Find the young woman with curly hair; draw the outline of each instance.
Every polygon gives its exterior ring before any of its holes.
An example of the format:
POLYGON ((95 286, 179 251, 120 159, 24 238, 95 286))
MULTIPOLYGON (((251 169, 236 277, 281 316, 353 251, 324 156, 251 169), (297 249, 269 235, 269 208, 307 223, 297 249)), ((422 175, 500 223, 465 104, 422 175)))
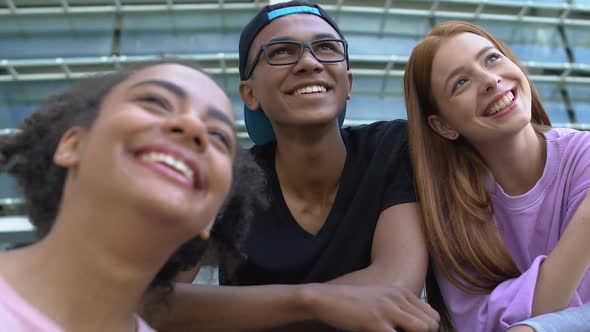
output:
MULTIPOLYGON (((180 63, 159 63, 120 71, 83 80, 64 93, 49 99, 40 110, 28 117, 17 134, 1 139, 2 170, 16 177, 24 193, 28 215, 39 235, 39 241, 30 246, 0 254, 0 325, 10 331, 152 331, 136 313, 147 288, 165 295, 172 287, 172 280, 180 271, 195 267, 207 246, 211 227, 231 188, 233 174, 236 179, 232 193, 237 196, 233 208, 239 210, 257 196, 247 194, 260 186, 257 169, 240 150, 234 129, 234 114, 228 97, 214 81, 200 70, 180 63), (248 187, 236 188, 244 171, 248 176, 248 187)), ((243 218, 215 226, 211 235, 214 244, 230 257, 246 226, 243 218)))

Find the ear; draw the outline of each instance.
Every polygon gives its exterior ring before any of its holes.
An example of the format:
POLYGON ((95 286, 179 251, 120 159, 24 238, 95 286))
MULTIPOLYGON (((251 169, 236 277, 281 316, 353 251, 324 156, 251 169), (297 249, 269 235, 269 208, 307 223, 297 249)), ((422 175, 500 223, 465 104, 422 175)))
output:
POLYGON ((57 147, 53 157, 54 163, 65 168, 71 168, 79 166, 80 157, 81 143, 82 135, 84 130, 79 127, 72 127, 66 131, 60 140, 57 147))
POLYGON ((459 133, 446 122, 443 118, 438 115, 430 115, 427 119, 429 126, 441 136, 449 140, 455 140, 459 138, 459 133))
POLYGON ((199 232, 199 237, 203 240, 209 240, 210 236, 210 233, 215 221, 215 219, 213 219, 204 229, 199 232))
POLYGON ((252 88, 250 79, 246 81, 242 81, 241 80, 239 89, 240 91, 240 95, 242 100, 246 105, 249 109, 255 111, 260 109, 260 104, 258 99, 255 95, 252 88))
POLYGON ((348 78, 349 88, 347 98, 347 100, 350 100, 351 96, 351 94, 353 83, 353 76, 352 72, 348 71, 348 78))

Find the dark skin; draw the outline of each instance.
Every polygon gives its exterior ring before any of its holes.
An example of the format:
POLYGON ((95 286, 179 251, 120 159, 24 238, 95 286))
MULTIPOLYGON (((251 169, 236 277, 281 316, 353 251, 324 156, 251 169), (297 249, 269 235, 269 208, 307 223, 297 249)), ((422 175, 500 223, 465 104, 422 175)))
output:
MULTIPOLYGON (((159 328, 163 331, 183 330, 232 331, 255 331, 283 327, 296 323, 315 321, 349 331, 395 331, 396 326, 408 331, 435 331, 438 327, 438 314, 418 298, 423 286, 426 273, 428 256, 419 223, 419 213, 416 203, 395 205, 382 212, 378 221, 373 242, 371 266, 348 274, 322 284, 249 286, 245 287, 215 287, 188 285, 179 285, 171 303, 169 315, 159 328)), ((311 234, 316 234, 322 227, 332 207, 346 157, 346 150, 340 134, 337 118, 350 94, 352 75, 347 69, 346 62, 331 64, 319 63, 307 50, 296 64, 285 66, 271 66, 263 58, 258 62, 251 78, 240 85, 241 97, 251 110, 262 107, 272 123, 277 139, 276 167, 282 191, 289 208, 299 225, 311 234), (300 96, 292 94, 299 88, 312 85, 326 86, 326 93, 300 96)), ((275 38, 288 38, 299 41, 310 41, 327 34, 338 37, 337 32, 322 19, 312 15, 296 14, 276 19, 259 33, 251 49, 251 58, 261 45, 275 38)), ((327 328, 317 325, 318 330, 327 328)))

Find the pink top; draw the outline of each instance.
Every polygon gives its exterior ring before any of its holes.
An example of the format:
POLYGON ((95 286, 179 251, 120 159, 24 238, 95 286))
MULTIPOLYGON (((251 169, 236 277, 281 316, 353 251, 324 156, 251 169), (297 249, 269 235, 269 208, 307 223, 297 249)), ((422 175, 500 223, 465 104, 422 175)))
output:
MULTIPOLYGON (((36 308, 27 302, 9 285, 0 276, 0 332, 29 332, 33 331, 54 332, 64 332, 63 329, 44 315, 36 308)), ((136 316, 138 329, 137 332, 156 332, 149 325, 138 316, 136 316)))

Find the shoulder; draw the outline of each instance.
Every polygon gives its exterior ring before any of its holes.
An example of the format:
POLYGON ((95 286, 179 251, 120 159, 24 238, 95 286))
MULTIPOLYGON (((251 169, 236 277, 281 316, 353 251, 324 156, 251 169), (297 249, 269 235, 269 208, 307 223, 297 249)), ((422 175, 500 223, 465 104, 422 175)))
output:
POLYGON ((544 132, 548 145, 556 145, 559 152, 558 156, 559 160, 569 160, 582 158, 590 160, 590 132, 577 130, 568 128, 552 128, 544 132))
POLYGON ((12 286, 11 286, 0 276, 0 301, 0 331, 62 331, 62 329, 49 319, 34 306, 23 299, 12 286))
POLYGON ((346 144, 350 159, 354 161, 357 170, 370 170, 370 178, 375 178, 378 183, 391 183, 400 181, 404 183, 413 183, 413 175, 411 164, 409 151, 407 122, 404 120, 393 120, 391 121, 382 121, 343 130, 343 137, 346 144))
POLYGON ((590 145, 590 131, 580 131, 575 129, 567 128, 549 128, 544 134, 548 142, 556 142, 562 145, 580 144, 586 145, 590 145))
POLYGON ((408 134, 407 121, 403 120, 394 120, 390 121, 381 121, 359 126, 343 128, 342 132, 349 143, 361 145, 362 147, 379 146, 385 146, 389 148, 394 148, 398 146, 406 146, 408 142, 408 134))
POLYGON ((385 121, 381 121, 375 122, 369 124, 365 124, 357 126, 344 128, 343 131, 348 133, 352 135, 373 134, 394 133, 407 135, 407 120, 396 119, 398 120, 385 121))
POLYGON ((547 162, 554 164, 559 165, 557 172, 562 179, 568 183, 569 190, 572 196, 583 194, 587 191, 590 184, 590 168, 586 166, 590 163, 590 132, 576 130, 563 128, 553 128, 544 133, 547 140, 548 150, 547 162))

